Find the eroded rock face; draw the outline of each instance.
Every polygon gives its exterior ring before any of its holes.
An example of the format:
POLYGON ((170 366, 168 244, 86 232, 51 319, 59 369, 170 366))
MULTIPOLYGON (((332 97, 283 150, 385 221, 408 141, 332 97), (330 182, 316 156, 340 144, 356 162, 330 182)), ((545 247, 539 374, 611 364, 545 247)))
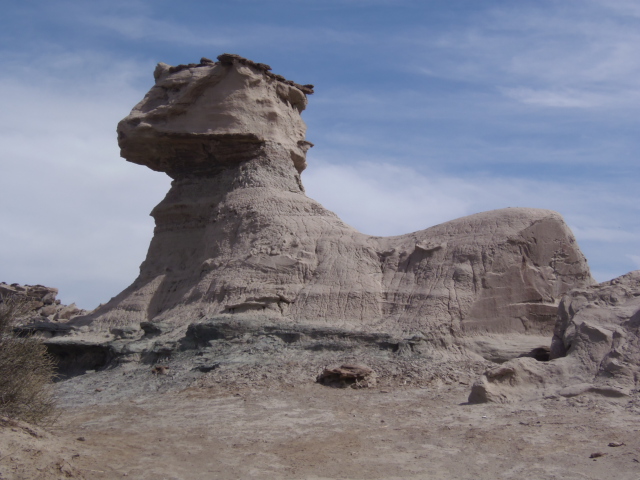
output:
POLYGON ((146 96, 118 126, 118 139, 122 156, 128 160, 168 174, 173 178, 194 174, 213 175, 228 167, 264 155, 263 149, 267 143, 279 144, 300 173, 306 167, 305 154, 310 145, 305 139, 306 126, 299 115, 307 106, 306 93, 313 93, 311 85, 301 86, 270 73, 270 66, 252 62, 237 56, 228 54, 219 56, 220 61, 216 63, 204 58, 197 64, 174 67, 159 63, 154 74, 156 82, 146 96))
POLYGON ((595 286, 573 290, 565 295, 560 304, 558 317, 551 346, 551 358, 565 359, 581 371, 586 381, 626 388, 634 388, 640 376, 640 269, 595 286))
POLYGON ((640 364, 640 350, 637 337, 640 324, 640 270, 629 273, 607 282, 585 288, 575 289, 564 296, 560 304, 558 320, 555 327, 551 350, 551 358, 559 358, 570 355, 577 355, 589 360, 584 362, 589 365, 590 371, 618 375, 624 370, 623 364, 635 365, 640 364), (604 355, 596 354, 592 347, 602 343, 604 355), (586 356, 585 348, 591 351, 586 356), (621 367, 613 367, 617 363, 621 367))
POLYGON ((199 64, 171 67, 160 64, 156 70, 156 84, 117 129, 123 158, 168 173, 174 180, 168 195, 152 212, 157 228, 136 282, 108 303, 76 323, 100 328, 152 322, 181 327, 214 316, 245 317, 289 324, 316 324, 372 331, 419 333, 430 341, 448 346, 456 337, 481 333, 552 334, 559 298, 571 288, 592 284, 586 261, 559 213, 544 210, 513 208, 477 214, 406 235, 385 238, 363 235, 305 195, 299 175, 306 165, 305 125, 300 116, 312 87, 298 85, 270 73, 267 66, 224 54, 216 64, 205 59, 199 64))
POLYGON ((640 271, 633 271, 616 279, 596 285, 572 290, 563 297, 559 307, 559 313, 551 346, 551 361, 547 363, 536 362, 532 359, 520 359, 507 362, 497 369, 491 369, 474 385, 470 400, 504 402, 534 396, 536 391, 571 396, 587 393, 595 393, 611 397, 621 396, 635 388, 640 377, 640 271))

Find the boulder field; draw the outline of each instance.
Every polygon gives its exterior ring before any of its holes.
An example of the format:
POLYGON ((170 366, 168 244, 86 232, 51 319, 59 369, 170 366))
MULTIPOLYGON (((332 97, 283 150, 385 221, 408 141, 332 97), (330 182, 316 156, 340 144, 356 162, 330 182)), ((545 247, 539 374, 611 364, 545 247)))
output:
POLYGON ((75 304, 67 305, 62 304, 60 300, 56 298, 58 294, 58 289, 41 285, 21 285, 17 283, 8 284, 4 282, 0 282, 0 300, 11 297, 16 297, 23 300, 23 304, 17 311, 21 322, 28 322, 34 324, 42 324, 58 322, 64 322, 75 316, 84 315, 88 313, 86 310, 78 308, 75 304))

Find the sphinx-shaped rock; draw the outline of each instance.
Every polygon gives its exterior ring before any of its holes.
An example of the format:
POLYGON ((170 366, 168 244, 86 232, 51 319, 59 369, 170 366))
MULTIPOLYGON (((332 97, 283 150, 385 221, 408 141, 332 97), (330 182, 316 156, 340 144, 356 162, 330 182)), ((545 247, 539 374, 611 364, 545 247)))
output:
POLYGON ((172 67, 160 63, 155 72, 156 84, 117 128, 123 158, 169 174, 174 179, 170 192, 151 213, 157 224, 148 253, 133 284, 105 305, 75 323, 101 328, 151 322, 180 328, 213 316, 243 317, 292 325, 312 324, 380 332, 415 333, 445 346, 455 338, 481 333, 552 334, 559 298, 571 288, 592 284, 588 266, 571 233, 559 214, 546 210, 513 208, 477 214, 409 234, 386 238, 363 235, 305 195, 299 175, 306 165, 305 125, 301 116, 313 87, 298 85, 270 72, 270 68, 232 55, 221 55, 217 64, 203 58, 202 63, 172 67))

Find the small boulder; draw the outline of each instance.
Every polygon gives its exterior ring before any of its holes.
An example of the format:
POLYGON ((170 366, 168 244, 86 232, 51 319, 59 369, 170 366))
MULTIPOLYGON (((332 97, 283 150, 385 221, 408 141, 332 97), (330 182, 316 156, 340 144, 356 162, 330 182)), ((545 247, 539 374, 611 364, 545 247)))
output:
POLYGON ((59 306, 57 314, 57 319, 62 320, 68 320, 73 317, 87 312, 80 309, 73 302, 71 305, 65 306, 59 306))
POLYGON ((370 368, 363 365, 351 365, 347 364, 339 367, 325 369, 317 378, 317 382, 327 386, 344 388, 348 387, 359 388, 375 387, 376 383, 376 373, 370 368))
POLYGON ((169 367, 168 367, 161 365, 156 365, 151 371, 152 374, 157 375, 167 375, 168 373, 169 367))

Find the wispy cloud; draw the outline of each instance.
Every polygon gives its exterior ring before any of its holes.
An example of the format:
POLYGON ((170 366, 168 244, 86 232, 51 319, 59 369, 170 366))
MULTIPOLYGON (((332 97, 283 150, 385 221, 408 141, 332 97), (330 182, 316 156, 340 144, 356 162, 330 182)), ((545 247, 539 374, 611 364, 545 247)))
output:
POLYGON ((637 269, 640 269, 640 255, 636 255, 630 254, 628 256, 634 264, 637 269))
POLYGON ((135 40, 143 39, 147 40, 160 41, 164 43, 177 43, 190 45, 213 46, 222 48, 235 44, 235 36, 224 35, 226 32, 219 32, 203 31, 199 28, 194 28, 174 22, 156 19, 149 16, 110 15, 102 16, 87 15, 84 20, 90 25, 107 29, 127 38, 135 40))
POLYGON ((626 17, 630 16, 640 18, 640 4, 635 0, 589 0, 590 3, 599 6, 605 10, 613 11, 625 16, 626 17))
POLYGON ((235 25, 226 25, 222 22, 212 26, 182 24, 177 22, 154 18, 151 14, 143 15, 104 15, 98 16, 90 14, 84 18, 87 24, 114 32, 126 38, 134 40, 148 40, 168 44, 176 44, 194 46, 222 48, 255 46, 261 44, 296 49, 304 45, 341 44, 346 46, 360 44, 372 37, 355 31, 345 31, 323 26, 317 26, 271 25, 255 21, 249 21, 240 29, 235 25))
POLYGON ((592 108, 601 106, 607 101, 606 97, 590 92, 579 91, 566 89, 558 90, 537 90, 530 88, 518 87, 520 88, 507 88, 503 89, 504 94, 508 97, 520 102, 527 104, 545 107, 572 108, 592 108))
POLYGON ((528 105, 583 108, 604 107, 613 104, 630 108, 630 101, 640 105, 640 58, 636 52, 640 37, 637 21, 622 21, 614 15, 621 10, 638 11, 637 6, 629 2, 614 2, 608 9, 605 2, 569 2, 542 5, 528 4, 505 4, 500 8, 489 8, 477 14, 473 23, 461 25, 446 32, 432 32, 425 29, 405 33, 398 38, 398 43, 421 45, 423 53, 414 54, 413 71, 432 77, 486 84, 498 85, 508 98, 528 105))
MULTIPOLYGON (((637 242, 638 236, 638 232, 636 228, 626 229, 622 226, 615 228, 610 228, 594 226, 592 227, 587 225, 583 226, 574 225, 573 228, 575 235, 584 240, 591 240, 613 244, 637 242)), ((605 218, 595 218, 592 221, 604 223, 608 220, 605 218)))

